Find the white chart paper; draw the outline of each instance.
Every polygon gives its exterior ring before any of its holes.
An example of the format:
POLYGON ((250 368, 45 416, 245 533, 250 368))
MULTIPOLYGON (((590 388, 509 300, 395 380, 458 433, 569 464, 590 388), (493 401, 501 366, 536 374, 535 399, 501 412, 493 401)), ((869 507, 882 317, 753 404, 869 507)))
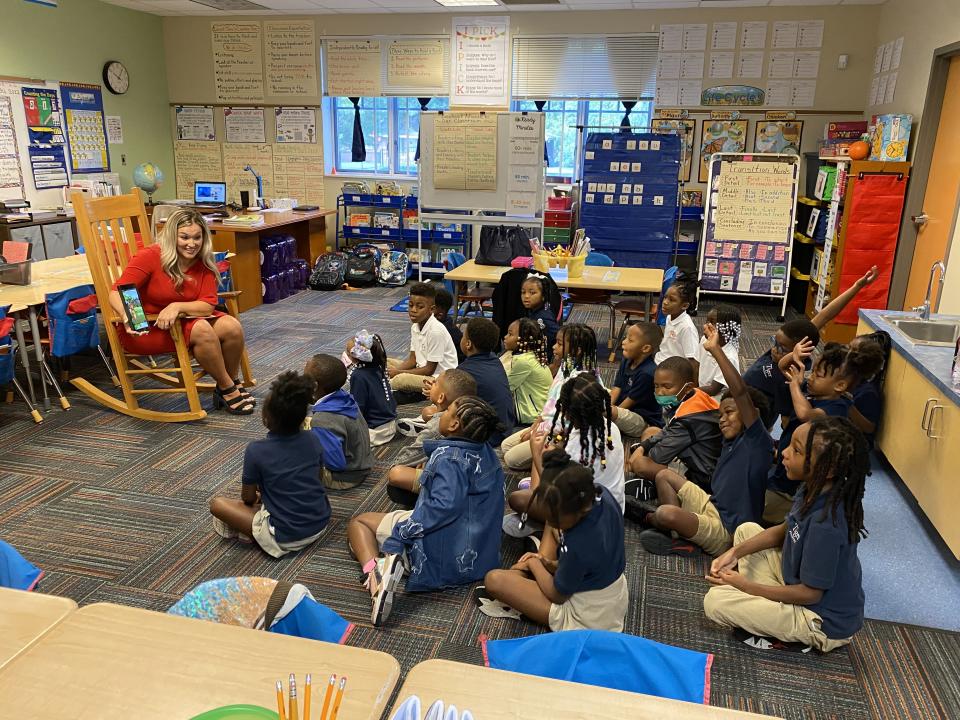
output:
POLYGON ((791 105, 792 87, 791 81, 775 80, 769 80, 766 85, 766 105, 773 107, 787 107, 791 105))
POLYGON ((763 68, 765 55, 765 51, 741 51, 738 57, 737 66, 737 78, 751 79, 760 78, 763 76, 763 68))
POLYGON ((798 36, 798 23, 795 21, 775 21, 773 24, 771 47, 775 49, 782 48, 796 48, 798 36))
POLYGON ((659 50, 662 52, 678 52, 682 50, 683 43, 684 27, 682 24, 665 24, 660 26, 660 39, 659 50))
POLYGON ((800 51, 795 53, 794 77, 799 78, 817 78, 819 73, 820 51, 800 51))
POLYGON ((679 83, 679 104, 684 107, 689 106, 697 106, 701 104, 702 80, 681 80, 679 83))
POLYGON ((704 67, 705 57, 703 52, 698 53, 684 53, 682 57, 680 79, 702 79, 704 72, 704 67))
POLYGON ((873 66, 873 73, 877 74, 881 72, 884 51, 884 47, 885 46, 881 45, 876 48, 873 66))
POLYGON ((898 72, 892 72, 888 77, 884 101, 887 105, 894 102, 896 85, 898 76, 898 72))
POLYGON ((722 79, 732 78, 733 74, 734 56, 734 52, 713 52, 710 58, 709 78, 722 79))
POLYGON ((713 24, 711 36, 711 49, 716 50, 731 50, 735 49, 736 45, 737 22, 721 22, 713 24))
POLYGON ((903 35, 894 41, 891 62, 891 69, 895 70, 899 68, 901 60, 904 40, 903 35))
POLYGON ((824 20, 813 20, 811 21, 800 21, 798 24, 798 35, 797 48, 818 49, 822 47, 822 43, 824 28, 824 20))
POLYGON ((772 51, 769 56, 767 76, 772 79, 789 78, 794 77, 794 66, 795 54, 792 52, 776 51, 772 51))
POLYGON ((673 79, 679 79, 681 68, 682 55, 678 53, 660 53, 658 60, 658 67, 657 78, 666 80, 673 79))
POLYGON ((886 43, 883 47, 883 55, 881 67, 881 72, 887 73, 891 67, 893 52, 893 41, 886 43))
POLYGON ((675 80, 658 80, 657 81, 655 104, 659 107, 669 107, 679 105, 679 83, 675 80))
POLYGON ((869 107, 875 106, 877 103, 877 97, 879 80, 876 76, 872 80, 869 94, 868 103, 867 103, 869 107))
POLYGON ((812 107, 815 101, 816 85, 816 80, 797 80, 792 83, 792 88, 791 105, 795 107, 812 107))
POLYGON ((752 22, 743 22, 741 30, 741 36, 740 49, 762 49, 766 47, 766 39, 768 23, 765 21, 754 21, 752 22))
POLYGON ((683 32, 683 44, 682 48, 684 52, 699 51, 706 50, 707 24, 685 24, 683 32))

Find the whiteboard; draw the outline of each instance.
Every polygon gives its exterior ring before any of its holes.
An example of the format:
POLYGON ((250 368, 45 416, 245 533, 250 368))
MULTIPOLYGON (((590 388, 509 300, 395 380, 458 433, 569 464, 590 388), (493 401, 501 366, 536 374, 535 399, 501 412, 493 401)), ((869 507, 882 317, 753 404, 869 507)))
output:
POLYGON ((540 117, 537 146, 540 150, 536 166, 536 214, 542 214, 543 195, 542 190, 544 175, 543 151, 545 122, 542 113, 517 113, 497 112, 497 157, 496 188, 492 190, 455 190, 435 188, 433 177, 435 144, 434 139, 435 122, 440 112, 427 112, 420 115, 420 151, 419 195, 421 208, 435 208, 447 210, 481 210, 508 213, 508 190, 511 161, 514 155, 511 137, 512 115, 540 117))

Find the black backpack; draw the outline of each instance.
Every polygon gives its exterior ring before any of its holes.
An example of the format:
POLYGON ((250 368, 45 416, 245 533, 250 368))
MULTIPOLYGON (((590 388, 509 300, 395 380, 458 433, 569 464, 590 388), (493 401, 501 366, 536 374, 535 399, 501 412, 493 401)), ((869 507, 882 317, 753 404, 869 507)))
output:
POLYGON ((353 248, 351 252, 347 254, 345 280, 347 284, 353 287, 368 287, 377 285, 380 255, 380 251, 376 248, 368 245, 361 245, 353 248))
POLYGON ((340 289, 345 281, 345 277, 347 258, 346 254, 341 252, 333 252, 320 255, 317 259, 308 281, 308 285, 311 289, 327 291, 340 289))
POLYGON ((481 231, 478 253, 475 262, 480 265, 509 266, 514 257, 531 256, 531 249, 529 239, 525 230, 518 226, 509 227, 505 226, 484 226, 481 231))

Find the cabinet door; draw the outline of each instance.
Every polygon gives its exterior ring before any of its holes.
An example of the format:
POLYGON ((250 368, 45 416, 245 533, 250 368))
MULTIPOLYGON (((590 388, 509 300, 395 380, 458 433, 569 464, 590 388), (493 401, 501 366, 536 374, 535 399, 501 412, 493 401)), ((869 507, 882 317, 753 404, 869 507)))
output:
POLYGON ((892 352, 884 383, 884 415, 878 438, 878 445, 892 466, 915 495, 922 491, 922 487, 927 481, 928 454, 931 441, 927 434, 930 413, 938 395, 931 384, 897 352, 892 352))
POLYGON ((72 226, 70 222, 42 225, 44 244, 47 258, 71 257, 74 253, 74 242, 72 226))
POLYGON ((960 524, 957 520, 957 510, 960 505, 960 483, 957 479, 957 469, 960 465, 960 407, 950 398, 937 391, 936 403, 932 406, 928 422, 928 452, 925 469, 926 480, 915 494, 919 504, 955 555, 960 559, 960 524))
POLYGON ((47 260, 44 250, 41 227, 37 225, 31 226, 12 228, 10 231, 11 240, 21 242, 28 242, 33 245, 32 252, 30 256, 32 260, 47 260))

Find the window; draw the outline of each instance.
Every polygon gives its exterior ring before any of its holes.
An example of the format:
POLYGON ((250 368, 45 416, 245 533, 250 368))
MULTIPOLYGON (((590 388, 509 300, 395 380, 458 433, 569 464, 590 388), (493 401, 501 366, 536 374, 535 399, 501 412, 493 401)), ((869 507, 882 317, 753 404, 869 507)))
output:
MULTIPOLYGON (((625 111, 619 100, 591 100, 585 102, 586 108, 586 120, 585 125, 589 127, 616 127, 620 125, 625 111)), ((638 101, 631 111, 629 118, 632 127, 643 128, 649 128, 651 123, 651 116, 653 108, 653 102, 649 101, 638 101)))
MULTIPOLYGON (((547 177, 573 178, 577 153, 577 138, 578 132, 576 127, 579 123, 579 102, 574 100, 551 100, 546 102, 543 109, 545 120, 545 134, 548 160, 547 177)), ((533 112, 537 110, 536 105, 533 100, 518 100, 513 103, 513 110, 533 112)))
MULTIPOLYGON (((360 98, 360 112, 366 150, 366 159, 363 163, 351 161, 354 118, 354 106, 347 97, 332 98, 334 108, 333 119, 333 134, 336 146, 334 165, 338 172, 353 172, 375 174, 391 174, 416 175, 416 163, 415 158, 419 129, 420 104, 415 97, 386 97, 360 98)), ((431 98, 428 110, 446 110, 450 106, 447 97, 431 98)))

